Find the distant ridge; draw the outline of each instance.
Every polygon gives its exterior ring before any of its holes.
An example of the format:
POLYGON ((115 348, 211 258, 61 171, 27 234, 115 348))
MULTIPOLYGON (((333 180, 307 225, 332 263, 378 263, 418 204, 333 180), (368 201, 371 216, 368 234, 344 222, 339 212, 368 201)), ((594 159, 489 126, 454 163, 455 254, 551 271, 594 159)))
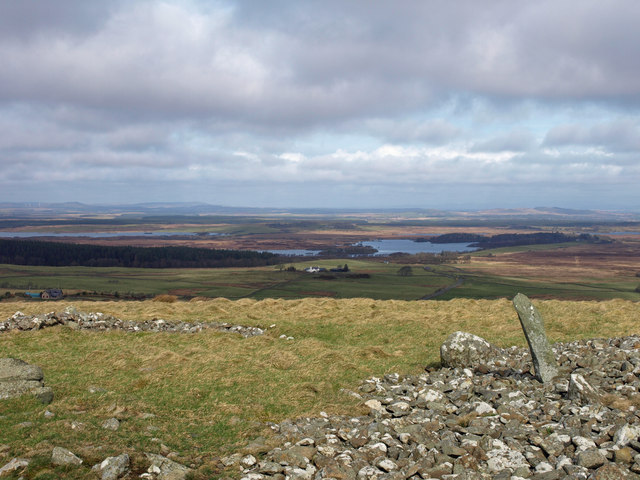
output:
POLYGON ((291 208, 245 207, 215 205, 199 202, 149 202, 119 205, 101 204, 86 204, 78 202, 47 203, 43 202, 1 202, 0 207, 0 217, 5 218, 17 217, 36 218, 50 217, 54 215, 102 215, 107 214, 133 217, 179 215, 195 216, 206 215, 249 215, 272 216, 301 215, 317 215, 334 216, 374 214, 379 215, 396 215, 406 218, 473 219, 540 218, 564 218, 573 220, 622 221, 640 221, 640 212, 599 210, 573 209, 558 207, 501 208, 478 210, 441 210, 425 208, 391 208, 387 209, 375 208, 370 209, 356 208, 291 208))

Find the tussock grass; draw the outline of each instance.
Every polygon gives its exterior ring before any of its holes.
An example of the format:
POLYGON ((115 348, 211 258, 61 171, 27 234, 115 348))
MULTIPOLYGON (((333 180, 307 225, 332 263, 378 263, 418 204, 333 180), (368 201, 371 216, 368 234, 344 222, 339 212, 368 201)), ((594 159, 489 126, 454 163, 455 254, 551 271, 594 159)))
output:
MULTIPOLYGON (((259 435, 269 435, 264 422, 328 412, 333 413, 358 413, 361 406, 341 389, 356 389, 360 381, 370 376, 393 372, 412 374, 421 372, 426 365, 439 362, 439 345, 452 331, 463 330, 477 334, 499 346, 526 345, 515 310, 507 300, 466 300, 416 302, 318 298, 295 300, 269 299, 260 301, 215 299, 184 302, 73 302, 80 311, 102 311, 130 321, 162 318, 168 321, 224 321, 266 328, 266 335, 244 339, 240 335, 206 331, 196 335, 75 331, 62 326, 34 332, 11 332, 0 334, 0 357, 13 356, 43 367, 46 383, 54 389, 55 401, 48 407, 24 400, 0 403, 0 443, 10 445, 10 455, 49 455, 54 445, 64 446, 81 455, 89 466, 111 455, 129 452, 142 465, 141 451, 159 452, 162 443, 177 453, 179 460, 201 466, 202 471, 213 468, 216 456, 233 451, 259 435), (102 429, 101 423, 115 415, 123 422, 116 433, 102 429), (46 407, 57 415, 50 419, 43 416, 46 407), (18 424, 27 420, 35 424, 26 430, 18 424), (82 423, 81 428, 71 428, 73 421, 82 423), (283 334, 295 338, 287 341, 278 337, 283 334), (99 387, 91 394, 89 386, 99 387)), ((552 341, 568 341, 584 338, 626 335, 640 331, 640 304, 627 301, 573 302, 536 301, 552 341)), ((18 310, 31 314, 64 309, 69 303, 16 302, 0 304, 0 319, 7 318, 18 310)))

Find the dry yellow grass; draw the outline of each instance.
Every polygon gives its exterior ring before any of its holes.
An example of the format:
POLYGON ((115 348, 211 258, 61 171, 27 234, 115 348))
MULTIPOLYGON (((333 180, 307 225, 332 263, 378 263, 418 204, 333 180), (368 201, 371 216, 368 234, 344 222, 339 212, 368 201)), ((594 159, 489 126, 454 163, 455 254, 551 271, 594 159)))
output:
POLYGON ((157 295, 151 300, 155 302, 174 303, 178 301, 178 297, 175 295, 165 294, 161 294, 163 295, 157 295))
MULTIPOLYGON (((139 321, 157 318, 174 321, 232 322, 255 326, 266 327, 276 323, 273 334, 301 335, 309 340, 340 335, 347 341, 357 343, 357 337, 368 339, 367 349, 377 345, 394 345, 386 354, 409 349, 409 345, 418 342, 438 343, 452 330, 465 330, 482 336, 500 345, 524 344, 520 326, 510 301, 505 299, 495 300, 458 299, 447 301, 383 301, 367 299, 340 299, 315 298, 292 300, 275 299, 257 300, 246 299, 235 301, 220 298, 207 300, 168 303, 155 301, 133 302, 0 302, 0 319, 7 318, 18 310, 30 314, 61 310, 70 305, 82 311, 100 311, 127 320, 139 321)), ((640 332, 640 304, 624 300, 586 301, 539 300, 535 304, 544 316, 548 333, 552 341, 564 341, 596 336, 620 336, 640 332)))

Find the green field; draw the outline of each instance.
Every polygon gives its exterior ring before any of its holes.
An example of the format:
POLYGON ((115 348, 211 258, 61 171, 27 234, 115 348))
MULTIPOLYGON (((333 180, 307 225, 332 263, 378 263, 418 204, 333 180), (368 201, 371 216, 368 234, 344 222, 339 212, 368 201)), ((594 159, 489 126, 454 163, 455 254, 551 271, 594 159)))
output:
POLYGON ((118 293, 120 297, 134 294, 155 295, 169 293, 187 297, 199 296, 231 298, 300 298, 310 296, 326 296, 338 298, 363 297, 381 299, 419 299, 450 283, 451 279, 436 272, 427 271, 420 266, 413 267, 411 276, 401 276, 397 274, 401 266, 379 262, 354 260, 349 262, 350 273, 336 273, 310 274, 299 270, 313 264, 332 269, 344 263, 336 261, 319 261, 297 264, 298 271, 286 271, 287 265, 272 267, 213 269, 148 269, 65 267, 38 267, 7 265, 0 265, 0 296, 6 291, 19 292, 26 290, 40 290, 46 288, 60 288, 66 291, 79 291, 112 294, 118 293), (370 278, 349 278, 356 274, 368 274, 370 278))
POLYGON ((445 300, 456 298, 498 298, 511 297, 519 291, 534 297, 569 299, 587 299, 602 300, 616 298, 640 300, 635 279, 615 279, 586 278, 577 283, 567 283, 483 274, 466 272, 463 266, 457 267, 449 265, 432 266, 412 265, 411 276, 398 275, 401 265, 379 261, 350 259, 346 260, 317 260, 271 267, 203 269, 153 269, 74 267, 48 267, 0 265, 0 299, 8 292, 20 296, 26 291, 40 291, 46 288, 60 288, 69 296, 90 299, 150 297, 161 294, 172 294, 185 298, 200 297, 237 299, 244 298, 283 298, 290 299, 312 297, 418 300, 437 293, 449 285, 460 284, 434 298, 445 300), (330 269, 348 263, 350 271, 346 273, 309 274, 301 270, 313 264, 330 269), (293 265, 297 271, 286 271, 293 265))

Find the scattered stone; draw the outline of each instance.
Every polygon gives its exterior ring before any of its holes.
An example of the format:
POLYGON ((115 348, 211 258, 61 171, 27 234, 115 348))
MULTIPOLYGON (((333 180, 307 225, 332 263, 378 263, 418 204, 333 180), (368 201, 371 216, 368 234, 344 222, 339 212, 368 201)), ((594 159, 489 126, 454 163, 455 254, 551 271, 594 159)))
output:
POLYGON ((440 349, 441 363, 443 367, 459 367, 463 368, 468 367, 475 367, 485 363, 496 353, 497 349, 484 339, 475 335, 465 332, 458 331, 451 334, 442 345, 440 349))
POLYGON ((546 336, 543 319, 530 301, 525 295, 518 293, 513 300, 513 304, 517 312, 526 338, 529 346, 537 379, 544 383, 549 382, 558 375, 556 360, 550 345, 546 336))
POLYGON ((492 356, 483 359, 483 374, 478 367, 469 373, 467 365, 430 370, 420 375, 388 375, 363 381, 358 390, 369 415, 354 417, 324 414, 316 418, 303 418, 270 425, 274 436, 269 450, 262 452, 257 463, 249 467, 241 463, 242 456, 222 458, 222 463, 246 480, 424 480, 428 479, 469 480, 530 478, 534 480, 636 478, 640 470, 640 412, 635 409, 640 386, 640 337, 635 336, 554 344, 553 351, 558 360, 558 369, 568 375, 543 384, 533 377, 531 351, 525 348, 494 349, 492 356), (588 396, 569 394, 569 374, 579 375, 602 396, 615 397, 615 402, 590 403, 588 396), (632 372, 635 380, 625 376, 632 372))
POLYGON ((620 428, 616 431, 613 437, 613 441, 617 447, 623 447, 634 441, 637 441, 640 436, 640 425, 636 425, 632 426, 627 423, 620 428))
POLYGON ((11 358, 0 358, 0 400, 4 399, 15 398, 28 394, 34 395, 42 404, 48 404, 52 402, 53 398, 53 390, 49 387, 45 387, 43 380, 44 376, 41 368, 35 365, 29 364, 19 359, 11 358))
POLYGON ((122 454, 116 457, 108 457, 100 463, 93 466, 91 470, 100 475, 101 480, 116 480, 129 472, 130 457, 126 454, 122 454))
POLYGON ((55 465, 80 465, 84 462, 82 460, 69 450, 62 447, 54 447, 52 454, 52 463, 55 465))
POLYGON ((102 423, 102 428, 105 429, 115 431, 119 430, 120 424, 120 423, 118 419, 114 418, 111 418, 102 423))
POLYGON ((207 323, 201 322, 192 323, 184 322, 169 322, 162 319, 157 319, 142 321, 126 321, 98 312, 87 313, 77 311, 74 307, 69 307, 63 311, 37 315, 26 315, 19 311, 5 321, 0 323, 0 332, 14 330, 34 330, 61 325, 65 325, 76 330, 95 330, 99 331, 120 330, 131 332, 147 332, 197 333, 207 329, 239 334, 246 338, 264 334, 264 329, 257 327, 230 324, 225 322, 211 322, 207 323))
POLYGON ((0 468, 0 477, 10 473, 16 472, 18 470, 25 468, 29 465, 30 461, 28 459, 20 458, 13 458, 11 461, 0 468))
POLYGON ((588 469, 596 469, 608 462, 606 458, 598 449, 590 449, 579 453, 577 459, 577 465, 582 466, 588 469))
POLYGON ((150 453, 145 453, 146 457, 151 463, 151 464, 147 471, 152 474, 156 475, 157 480, 184 480, 191 471, 191 469, 161 455, 150 453))
POLYGON ((601 399, 601 394, 592 386, 588 383, 582 375, 578 374, 571 374, 567 394, 568 398, 576 401, 582 404, 600 403, 601 399))

